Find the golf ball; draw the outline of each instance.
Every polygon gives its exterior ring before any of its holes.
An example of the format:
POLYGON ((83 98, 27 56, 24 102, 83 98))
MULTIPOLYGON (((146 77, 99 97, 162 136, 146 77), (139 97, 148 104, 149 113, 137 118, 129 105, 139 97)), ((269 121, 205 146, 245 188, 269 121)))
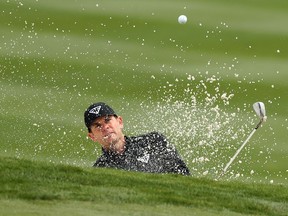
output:
POLYGON ((178 18, 178 22, 181 24, 185 24, 187 21, 187 17, 184 15, 180 15, 178 18))

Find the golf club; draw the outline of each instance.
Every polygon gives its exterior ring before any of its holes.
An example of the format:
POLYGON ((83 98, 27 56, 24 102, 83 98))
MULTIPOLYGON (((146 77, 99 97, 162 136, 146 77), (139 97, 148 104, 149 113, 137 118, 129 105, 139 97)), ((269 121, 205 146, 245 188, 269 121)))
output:
POLYGON ((235 159, 240 152, 253 135, 263 122, 265 122, 267 118, 265 108, 265 106, 263 102, 257 102, 253 104, 253 107, 256 113, 260 118, 260 121, 253 130, 247 138, 236 152, 234 155, 227 164, 218 178, 218 179, 224 175, 231 164, 235 159))

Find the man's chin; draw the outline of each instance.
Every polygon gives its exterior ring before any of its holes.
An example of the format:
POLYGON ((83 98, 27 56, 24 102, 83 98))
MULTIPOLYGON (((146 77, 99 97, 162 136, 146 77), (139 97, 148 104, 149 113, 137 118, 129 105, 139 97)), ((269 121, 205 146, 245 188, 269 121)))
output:
POLYGON ((103 137, 103 141, 106 143, 108 144, 106 145, 113 146, 115 142, 115 138, 113 136, 109 136, 104 138, 103 137))

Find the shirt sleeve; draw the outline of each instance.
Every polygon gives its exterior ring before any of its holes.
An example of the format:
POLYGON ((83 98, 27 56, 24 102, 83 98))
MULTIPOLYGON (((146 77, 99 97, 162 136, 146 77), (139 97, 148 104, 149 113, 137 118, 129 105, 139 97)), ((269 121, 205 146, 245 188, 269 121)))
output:
POLYGON ((93 166, 94 167, 108 167, 108 164, 104 157, 101 156, 101 157, 97 159, 93 166))
POLYGON ((163 166, 163 171, 169 173, 175 173, 185 175, 190 175, 190 173, 189 169, 179 154, 175 146, 170 144, 164 135, 161 134, 156 132, 151 133, 155 141, 154 143, 155 153, 156 151, 159 157, 159 160, 161 160, 161 166, 163 166))

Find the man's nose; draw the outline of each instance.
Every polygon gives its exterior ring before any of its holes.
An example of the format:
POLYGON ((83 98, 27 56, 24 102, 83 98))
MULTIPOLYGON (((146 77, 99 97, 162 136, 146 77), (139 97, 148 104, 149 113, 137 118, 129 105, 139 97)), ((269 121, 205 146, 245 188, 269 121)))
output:
POLYGON ((104 131, 105 131, 109 128, 109 124, 103 124, 102 129, 104 131))

